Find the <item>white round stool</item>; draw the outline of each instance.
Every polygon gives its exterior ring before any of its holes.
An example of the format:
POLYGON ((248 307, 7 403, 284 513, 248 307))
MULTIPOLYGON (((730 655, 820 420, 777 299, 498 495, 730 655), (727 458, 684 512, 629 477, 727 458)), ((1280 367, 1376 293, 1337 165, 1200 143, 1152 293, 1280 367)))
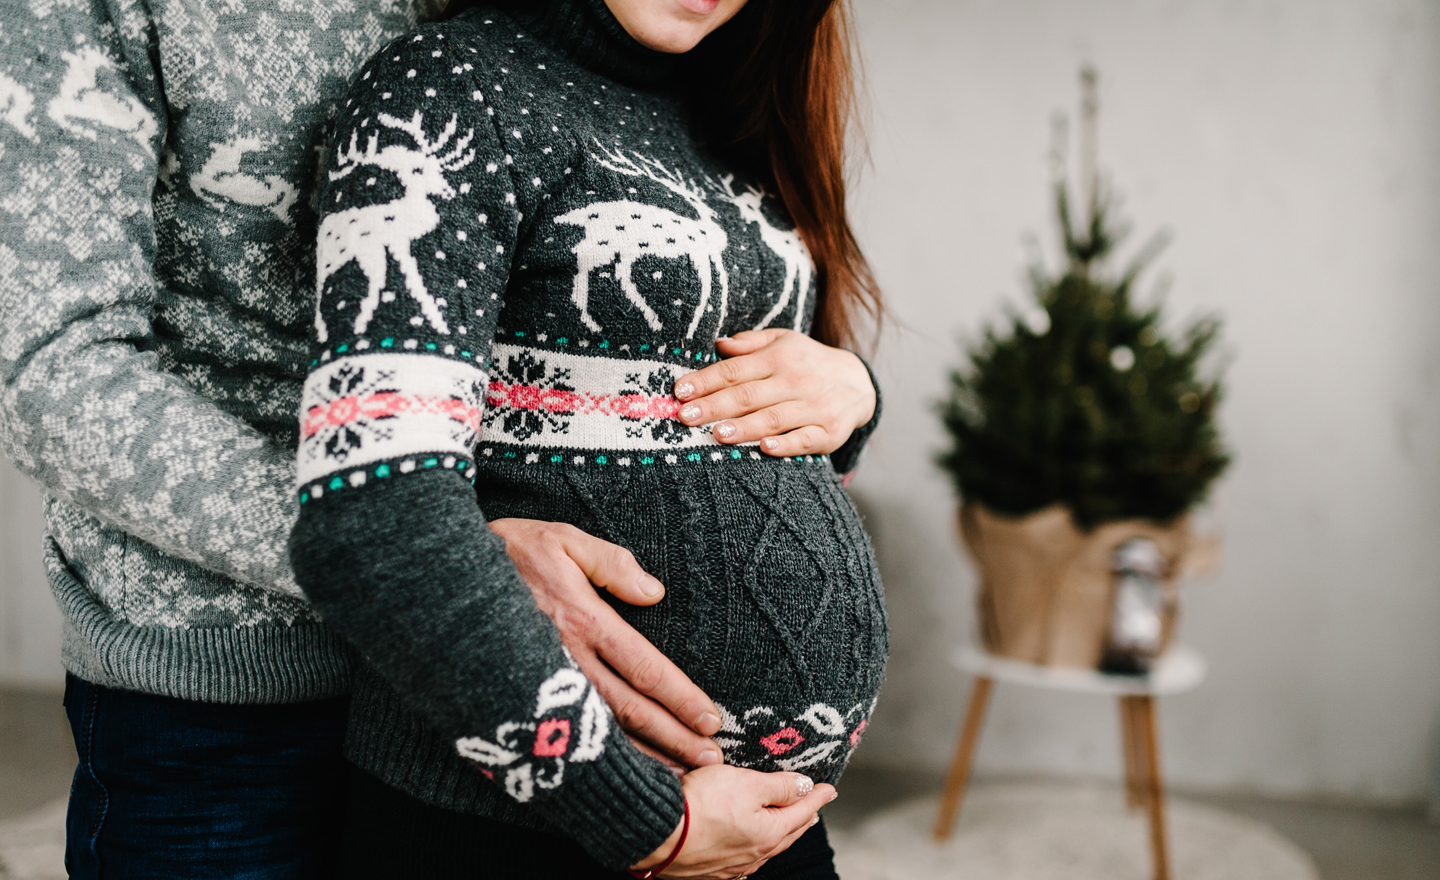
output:
POLYGON ((1176 644, 1159 659, 1150 674, 1143 676, 1105 674, 1094 670, 1045 666, 999 657, 971 648, 961 649, 954 658, 958 666, 975 677, 967 711, 942 798, 934 835, 941 842, 949 837, 960 808, 993 684, 998 681, 1040 688, 1118 697, 1120 707, 1127 802, 1132 809, 1148 809, 1156 880, 1170 880, 1164 813, 1165 794, 1161 769, 1158 729, 1154 701, 1157 696, 1183 693, 1200 685, 1207 670, 1204 658, 1191 647, 1176 644))

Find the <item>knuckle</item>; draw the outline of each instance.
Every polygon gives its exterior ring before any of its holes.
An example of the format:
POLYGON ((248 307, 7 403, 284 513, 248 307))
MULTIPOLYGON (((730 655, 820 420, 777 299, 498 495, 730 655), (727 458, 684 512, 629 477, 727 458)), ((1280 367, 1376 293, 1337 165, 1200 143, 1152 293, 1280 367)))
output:
POLYGON ((739 380, 741 367, 737 364, 737 359, 721 360, 717 365, 717 371, 724 382, 729 383, 733 383, 739 380))
POLYGON ((781 431, 784 427, 782 414, 777 407, 772 407, 765 410, 760 413, 762 423, 769 433, 773 433, 781 431))
POLYGON ((636 565, 635 557, 628 549, 616 544, 607 544, 605 558, 610 567, 617 569, 627 568, 636 565))
POLYGON ((645 714, 638 700, 630 697, 620 697, 613 706, 613 711, 621 726, 630 730, 636 730, 643 726, 645 719, 645 714))
POLYGON ((593 643, 600 631, 599 618, 591 611, 579 610, 572 614, 568 615, 571 631, 587 643, 593 643))
POLYGON ((650 657, 640 657, 632 666, 629 678, 631 685, 640 692, 649 695, 658 690, 664 679, 664 669, 650 657))
POLYGON ((747 410, 753 407, 756 401, 757 394, 753 383, 745 383, 737 386, 733 389, 735 403, 741 408, 747 410))

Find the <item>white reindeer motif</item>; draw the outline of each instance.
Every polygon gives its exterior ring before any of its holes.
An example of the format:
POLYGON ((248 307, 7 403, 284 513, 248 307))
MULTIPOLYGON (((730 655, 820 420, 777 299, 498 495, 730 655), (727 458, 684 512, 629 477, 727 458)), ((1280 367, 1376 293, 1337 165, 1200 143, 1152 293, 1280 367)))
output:
POLYGON ((103 90, 100 86, 101 72, 111 70, 115 65, 98 47, 83 46, 72 52, 62 52, 61 57, 67 65, 56 95, 48 105, 47 114, 63 130, 92 141, 98 140, 100 127, 108 128, 132 137, 142 146, 148 147, 157 130, 156 120, 136 98, 103 90))
POLYGON ((328 278, 351 261, 356 261, 369 282, 355 322, 354 334, 363 334, 380 303, 388 271, 388 258, 393 257, 400 267, 410 296, 418 303, 425 318, 437 333, 449 335, 449 329, 433 297, 428 293, 411 249, 413 243, 436 228, 441 218, 430 197, 453 199, 457 194, 447 181, 444 173, 467 166, 475 157, 475 150, 467 149, 473 137, 473 128, 458 140, 448 153, 441 153, 456 131, 457 117, 453 114, 439 137, 432 142, 426 138, 420 111, 407 122, 380 112, 376 118, 381 125, 409 134, 417 149, 393 144, 377 151, 379 133, 371 133, 364 154, 357 151, 358 132, 354 132, 344 153, 337 148, 337 171, 329 172, 330 180, 342 179, 361 166, 373 166, 396 174, 405 191, 402 197, 386 203, 347 209, 327 216, 320 225, 317 250, 317 300, 316 329, 320 343, 328 340, 328 331, 319 312, 318 299, 328 278))
POLYGON ((267 146, 260 137, 235 137, 227 142, 212 144, 212 154, 197 173, 190 175, 190 187, 204 198, 226 199, 240 204, 269 209, 281 222, 291 223, 290 210, 296 199, 295 187, 278 175, 267 175, 263 178, 240 171, 245 153, 260 151, 267 146))
POLYGON ((793 330, 801 331, 805 312, 805 299, 811 284, 813 272, 813 260, 801 236, 795 231, 778 228, 770 223, 761 208, 765 196, 763 191, 751 188, 737 195, 732 188, 733 177, 727 176, 721 181, 727 199, 735 206, 745 221, 757 225, 763 243, 784 262, 786 275, 781 295, 772 308, 753 329, 758 330, 765 328, 788 304, 793 290, 797 298, 793 330))
POLYGON ((712 273, 718 275, 720 287, 720 320, 723 324, 728 300, 728 275, 722 257, 728 241, 701 189, 674 172, 666 170, 660 162, 634 154, 632 159, 620 151, 610 151, 596 141, 605 158, 594 156, 604 167, 628 176, 645 176, 684 199, 695 211, 699 219, 689 218, 659 206, 628 200, 595 203, 554 218, 556 223, 583 226, 585 237, 571 249, 578 259, 572 297, 583 323, 597 334, 601 329, 588 310, 590 275, 594 270, 616 265, 615 274, 628 300, 639 310, 652 330, 661 331, 661 321, 640 293, 633 279, 634 263, 643 256, 690 260, 701 281, 701 298, 685 336, 692 338, 709 303, 712 290, 712 273))

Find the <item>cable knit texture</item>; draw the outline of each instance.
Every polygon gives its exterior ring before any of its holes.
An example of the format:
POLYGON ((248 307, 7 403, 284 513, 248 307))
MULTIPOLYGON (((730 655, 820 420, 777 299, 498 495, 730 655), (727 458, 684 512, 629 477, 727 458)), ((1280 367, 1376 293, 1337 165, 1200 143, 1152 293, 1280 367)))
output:
POLYGON ((598 0, 556 0, 528 7, 523 22, 488 8, 400 37, 362 69, 340 111, 326 165, 317 248, 319 300, 301 415, 298 486, 301 514, 290 548, 298 580, 317 607, 364 655, 347 752, 360 767, 429 803, 563 832, 608 866, 630 865, 655 849, 679 822, 683 803, 674 777, 628 743, 603 700, 567 655, 485 518, 516 517, 565 522, 630 549, 669 588, 666 599, 650 609, 616 605, 622 616, 683 667, 725 710, 718 742, 730 763, 762 770, 798 770, 834 782, 863 732, 881 682, 887 647, 881 588, 867 538, 828 456, 772 459, 752 445, 732 447, 678 421, 675 378, 716 359, 716 337, 758 327, 809 328, 815 297, 813 264, 778 200, 697 143, 683 105, 665 85, 673 59, 635 44, 598 0))

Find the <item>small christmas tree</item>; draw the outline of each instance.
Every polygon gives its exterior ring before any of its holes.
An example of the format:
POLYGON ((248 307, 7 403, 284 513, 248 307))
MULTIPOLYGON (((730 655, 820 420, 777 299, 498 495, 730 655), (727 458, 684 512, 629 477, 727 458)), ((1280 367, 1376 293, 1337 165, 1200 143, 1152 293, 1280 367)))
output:
POLYGON ((950 374, 951 392, 938 409, 954 445, 937 460, 952 476, 961 495, 1004 515, 1021 516, 1057 503, 1067 506, 1082 529, 1121 519, 1140 518, 1166 523, 1199 502, 1229 461, 1214 418, 1222 390, 1218 377, 1201 377, 1201 362, 1217 338, 1221 323, 1215 317, 1196 320, 1175 339, 1162 334, 1160 305, 1138 306, 1131 300, 1136 280, 1166 241, 1159 235, 1117 276, 1103 270, 1128 230, 1112 221, 1113 199, 1095 170, 1096 78, 1092 69, 1082 72, 1081 177, 1088 216, 1082 229, 1075 224, 1065 172, 1063 125, 1057 138, 1055 203, 1067 263, 1062 274, 1052 278, 1037 258, 1030 272, 1036 305, 1030 312, 1009 315, 1007 328, 987 330, 981 342, 966 351, 968 365, 950 374))

